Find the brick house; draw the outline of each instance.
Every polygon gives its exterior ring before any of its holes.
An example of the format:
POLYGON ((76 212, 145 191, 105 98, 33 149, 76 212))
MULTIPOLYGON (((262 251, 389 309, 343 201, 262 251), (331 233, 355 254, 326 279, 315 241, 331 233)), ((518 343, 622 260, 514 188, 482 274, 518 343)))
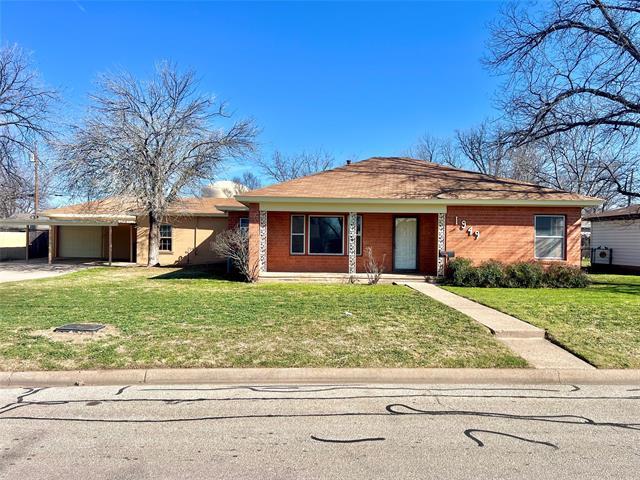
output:
POLYGON ((228 213, 229 228, 242 223, 248 227, 251 259, 258 264, 262 277, 278 272, 322 272, 348 275, 364 273, 364 252, 370 246, 375 257, 384 262, 385 272, 443 275, 446 254, 469 258, 476 263, 491 259, 507 262, 537 260, 580 266, 581 208, 600 204, 601 200, 519 181, 486 175, 413 159, 395 158, 373 158, 312 175, 237 195, 236 199, 243 205, 219 206, 228 213))

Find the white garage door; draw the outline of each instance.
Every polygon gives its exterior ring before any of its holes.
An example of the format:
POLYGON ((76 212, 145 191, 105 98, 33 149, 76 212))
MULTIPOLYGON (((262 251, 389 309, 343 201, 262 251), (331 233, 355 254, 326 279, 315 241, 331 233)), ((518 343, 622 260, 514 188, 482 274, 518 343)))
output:
POLYGON ((58 239, 59 245, 58 253, 60 257, 73 258, 102 258, 102 227, 64 226, 60 226, 58 239))

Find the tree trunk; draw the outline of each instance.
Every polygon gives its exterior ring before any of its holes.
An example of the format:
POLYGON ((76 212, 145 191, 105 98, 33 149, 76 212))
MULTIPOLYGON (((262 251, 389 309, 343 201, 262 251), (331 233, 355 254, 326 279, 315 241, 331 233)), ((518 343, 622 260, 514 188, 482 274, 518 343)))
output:
POLYGON ((156 218, 152 212, 149 216, 148 261, 147 266, 158 266, 160 262, 159 263, 160 223, 160 219, 156 218))

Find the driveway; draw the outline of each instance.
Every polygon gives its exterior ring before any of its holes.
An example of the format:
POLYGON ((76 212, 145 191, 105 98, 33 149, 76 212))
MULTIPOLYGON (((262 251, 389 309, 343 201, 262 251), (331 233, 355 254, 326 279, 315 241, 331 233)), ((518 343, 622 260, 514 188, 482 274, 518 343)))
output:
POLYGON ((86 268, 90 268, 92 265, 85 263, 58 263, 48 264, 47 259, 34 259, 27 262, 23 260, 0 262, 0 283, 46 278, 58 276, 77 271, 86 268))
POLYGON ((137 479, 177 478, 346 479, 371 478, 459 479, 520 478, 552 479, 571 478, 615 479, 636 477, 640 464, 639 387, 635 386, 531 385, 192 385, 140 385, 134 386, 0 389, 0 479, 137 479))

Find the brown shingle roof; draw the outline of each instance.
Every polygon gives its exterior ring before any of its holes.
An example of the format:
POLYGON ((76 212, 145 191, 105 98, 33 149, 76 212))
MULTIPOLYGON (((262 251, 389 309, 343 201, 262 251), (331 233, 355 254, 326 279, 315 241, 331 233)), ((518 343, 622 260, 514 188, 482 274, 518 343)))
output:
MULTIPOLYGON (((70 215, 103 215, 107 216, 122 215, 141 215, 145 211, 132 199, 124 197, 109 197, 104 199, 66 206, 45 211, 43 215, 49 216, 70 215)), ((223 206, 241 208, 246 208, 244 205, 234 199, 205 197, 190 197, 177 199, 168 209, 168 214, 177 215, 225 215, 225 212, 217 208, 217 206, 223 206)))
POLYGON ((399 157, 375 157, 352 164, 248 192, 236 197, 248 203, 254 197, 353 199, 477 200, 523 200, 584 201, 593 203, 597 199, 533 184, 459 169, 414 159, 399 157))
POLYGON ((632 205, 627 207, 610 210, 592 214, 584 217, 585 220, 600 221, 610 220, 625 219, 629 219, 640 218, 640 205, 632 205))

